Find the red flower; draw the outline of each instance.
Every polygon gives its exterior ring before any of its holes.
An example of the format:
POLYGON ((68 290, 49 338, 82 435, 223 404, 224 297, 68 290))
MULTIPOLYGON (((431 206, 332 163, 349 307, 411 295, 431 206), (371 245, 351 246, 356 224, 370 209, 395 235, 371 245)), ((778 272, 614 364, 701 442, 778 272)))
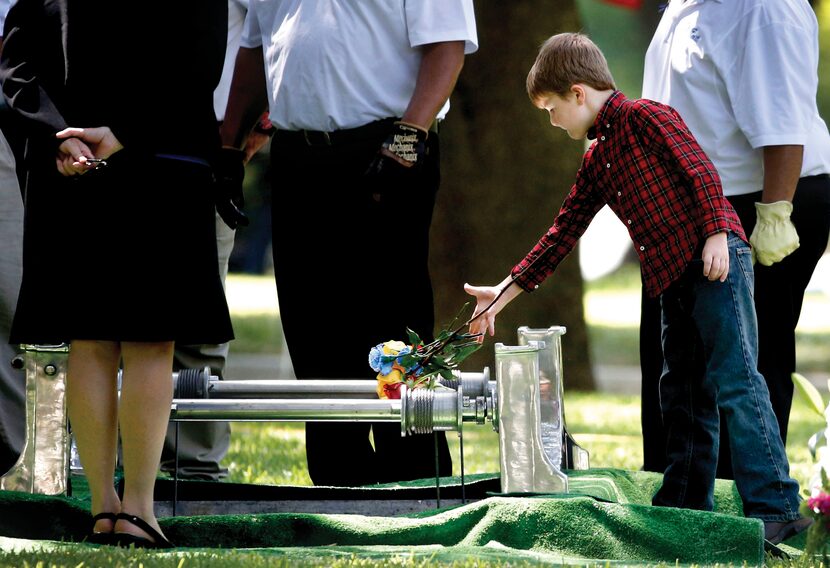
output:
POLYGON ((822 515, 826 515, 830 514, 830 496, 826 493, 820 493, 818 496, 809 498, 807 503, 809 508, 813 511, 822 515))
POLYGON ((403 383, 401 382, 391 384, 384 384, 383 389, 387 399, 401 399, 400 389, 403 383))

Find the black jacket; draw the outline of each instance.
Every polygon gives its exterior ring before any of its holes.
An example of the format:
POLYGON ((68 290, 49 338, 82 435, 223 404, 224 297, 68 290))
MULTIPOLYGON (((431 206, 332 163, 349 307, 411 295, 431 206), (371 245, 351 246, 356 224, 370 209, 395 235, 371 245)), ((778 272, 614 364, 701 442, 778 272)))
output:
POLYGON ((227 0, 19 0, 8 13, 4 34, 4 45, 0 60, 0 79, 6 101, 21 117, 28 141, 27 160, 48 160, 53 167, 56 142, 53 134, 67 126, 80 127, 109 126, 129 153, 159 153, 180 154, 212 159, 220 145, 211 95, 221 76, 227 33, 227 0))

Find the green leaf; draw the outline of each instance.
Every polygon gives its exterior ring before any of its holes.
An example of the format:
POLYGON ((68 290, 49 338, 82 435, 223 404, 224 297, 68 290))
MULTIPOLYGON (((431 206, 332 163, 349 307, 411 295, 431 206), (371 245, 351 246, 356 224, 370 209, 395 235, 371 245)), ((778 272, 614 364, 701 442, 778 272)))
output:
POLYGON ((406 330, 408 337, 409 343, 417 348, 422 342, 420 336, 414 331, 407 327, 406 330))
POLYGON ((812 383, 802 375, 798 373, 792 373, 791 377, 796 389, 805 399, 809 408, 816 412, 820 416, 824 417, 824 410, 825 406, 820 393, 812 383))
POLYGON ((466 343, 457 346, 456 351, 455 360, 461 361, 467 357, 481 348, 483 344, 478 342, 473 341, 466 343))
POLYGON ((448 339, 452 334, 452 332, 447 330, 442 330, 438 335, 434 343, 439 343, 444 341, 448 339))
POLYGON ((419 358, 414 355, 410 353, 399 357, 398 361, 401 366, 408 369, 417 362, 419 358))
POLYGON ((439 373, 442 377, 446 379, 451 381, 455 379, 454 374, 453 376, 452 370, 448 369, 442 369, 439 373))
POLYGON ((444 356, 436 355, 432 359, 429 366, 434 366, 438 368, 449 368, 449 367, 444 356))

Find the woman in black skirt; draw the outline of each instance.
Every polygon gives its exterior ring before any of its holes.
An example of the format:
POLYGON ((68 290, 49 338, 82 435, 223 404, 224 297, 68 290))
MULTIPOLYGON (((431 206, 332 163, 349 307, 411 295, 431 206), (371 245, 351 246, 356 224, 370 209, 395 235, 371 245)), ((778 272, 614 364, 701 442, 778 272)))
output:
POLYGON ((10 342, 42 344, 70 343, 67 386, 69 416, 90 488, 94 520, 91 541, 158 547, 169 546, 153 513, 153 489, 172 399, 172 358, 174 343, 220 343, 232 339, 232 328, 217 266, 212 166, 220 146, 211 97, 222 71, 227 25, 227 0, 126 1, 98 0, 18 0, 8 14, 0 68, 4 97, 25 121, 27 175, 24 238, 24 275, 10 342), (112 487, 119 425, 122 442, 125 487, 122 500, 112 487), (120 364, 124 367, 120 401, 115 380, 120 364))

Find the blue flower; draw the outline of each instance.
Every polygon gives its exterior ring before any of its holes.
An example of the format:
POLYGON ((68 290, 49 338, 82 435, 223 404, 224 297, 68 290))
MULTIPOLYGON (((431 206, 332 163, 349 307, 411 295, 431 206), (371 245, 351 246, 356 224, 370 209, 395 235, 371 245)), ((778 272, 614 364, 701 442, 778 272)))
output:
POLYGON ((383 344, 379 344, 370 350, 368 361, 371 368, 376 372, 380 372, 383 359, 383 344))
POLYGON ((397 354, 384 354, 384 348, 385 344, 379 344, 370 350, 368 362, 370 366, 374 371, 384 375, 386 375, 390 373, 396 360, 397 354))

